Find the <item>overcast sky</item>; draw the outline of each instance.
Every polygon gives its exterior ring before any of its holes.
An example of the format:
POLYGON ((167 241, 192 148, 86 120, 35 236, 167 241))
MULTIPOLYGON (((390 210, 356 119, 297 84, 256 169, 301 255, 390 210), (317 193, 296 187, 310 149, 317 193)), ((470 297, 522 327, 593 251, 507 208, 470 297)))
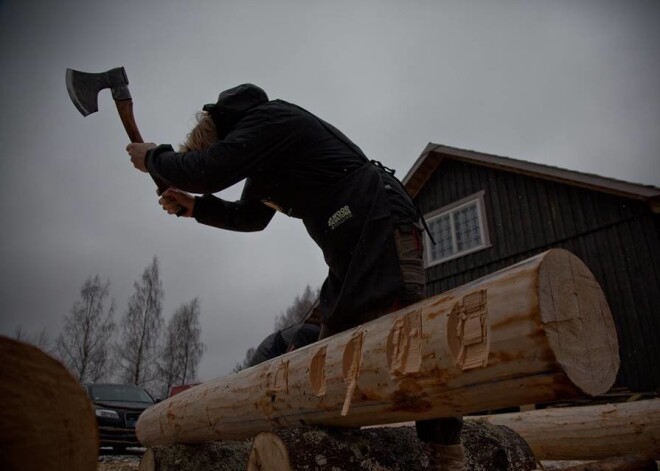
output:
MULTIPOLYGON (((0 213, 2 217, 0 296, 0 333, 13 335, 18 325, 35 334, 45 328, 54 340, 86 277, 97 275, 110 281, 118 318, 124 314, 133 285, 155 255, 159 258, 165 296, 164 316, 167 320, 181 304, 199 296, 205 353, 199 372, 204 380, 224 375, 272 330, 275 316, 286 309, 307 284, 319 287, 327 272, 319 250, 308 237, 301 222, 278 214, 264 232, 248 234, 226 232, 167 215, 159 209, 152 180, 132 168, 124 149, 128 141, 108 91, 99 95, 99 112, 83 118, 69 100, 64 81, 66 67, 95 73, 124 65, 130 81, 137 123, 145 140, 177 145, 192 126, 194 113, 224 90, 245 81, 258 84, 272 97, 297 103, 337 126, 374 159, 380 160, 403 177, 429 142, 501 155, 660 187, 660 1, 528 1, 274 1, 17 1, 0 0, 1 121, 0 213)), ((220 194, 227 199, 239 197, 241 184, 220 194)))

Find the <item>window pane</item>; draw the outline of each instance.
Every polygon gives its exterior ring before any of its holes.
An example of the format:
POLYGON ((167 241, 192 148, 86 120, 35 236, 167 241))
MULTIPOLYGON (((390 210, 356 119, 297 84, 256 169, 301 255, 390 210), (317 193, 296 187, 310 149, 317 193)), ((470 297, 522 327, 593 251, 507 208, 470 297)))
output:
POLYGON ((463 252, 482 245, 479 223, 477 204, 475 202, 454 211, 454 218, 456 242, 458 252, 463 252))
POLYGON ((425 248, 428 263, 432 265, 439 262, 459 256, 464 253, 471 252, 486 247, 489 243, 487 234, 482 226, 483 222, 483 198, 481 194, 476 194, 473 198, 461 200, 454 207, 428 219, 427 222, 436 244, 430 244, 425 248))
POLYGON ((450 217, 450 213, 436 218, 430 221, 429 227, 436 242, 436 245, 430 244, 431 252, 431 260, 439 260, 451 256, 453 253, 453 246, 450 217))

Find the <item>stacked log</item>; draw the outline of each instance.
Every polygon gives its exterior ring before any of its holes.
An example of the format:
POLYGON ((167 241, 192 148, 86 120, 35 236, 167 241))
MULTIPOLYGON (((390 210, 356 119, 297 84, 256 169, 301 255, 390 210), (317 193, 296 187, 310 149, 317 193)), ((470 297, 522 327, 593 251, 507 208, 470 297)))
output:
POLYGON ((62 471, 94 471, 97 466, 98 446, 98 429, 90 400, 82 387, 61 363, 36 347, 16 340, 0 336, 0 436, 0 464, 3 471, 43 470, 62 471))
POLYGON ((501 271, 350 330, 227 377, 201 384, 151 407, 141 415, 137 425, 138 438, 146 446, 251 438, 258 433, 308 425, 347 428, 450 416, 578 396, 604 394, 613 383, 619 366, 618 347, 614 325, 604 294, 588 269, 578 258, 563 250, 551 250, 501 271))
POLYGON ((660 397, 655 399, 624 403, 562 408, 552 408, 518 413, 494 415, 478 418, 493 424, 504 425, 516 431, 528 442, 539 460, 599 460, 631 454, 641 455, 660 460, 660 397))
POLYGON ((658 471, 657 463, 651 458, 635 455, 625 455, 618 457, 610 458, 593 462, 584 463, 561 468, 561 471, 658 471))

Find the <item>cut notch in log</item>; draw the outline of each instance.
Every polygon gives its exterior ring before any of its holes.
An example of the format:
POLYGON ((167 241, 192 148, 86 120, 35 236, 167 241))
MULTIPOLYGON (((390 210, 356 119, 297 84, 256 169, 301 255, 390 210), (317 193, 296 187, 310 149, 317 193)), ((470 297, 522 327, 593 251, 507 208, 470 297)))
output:
POLYGON ((578 396, 604 393, 614 382, 619 364, 616 332, 602 291, 583 262, 565 250, 551 250, 508 268, 363 325, 232 375, 199 385, 151 407, 141 415, 137 427, 138 437, 145 446, 248 438, 260 432, 304 425, 355 427, 459 415, 578 396))

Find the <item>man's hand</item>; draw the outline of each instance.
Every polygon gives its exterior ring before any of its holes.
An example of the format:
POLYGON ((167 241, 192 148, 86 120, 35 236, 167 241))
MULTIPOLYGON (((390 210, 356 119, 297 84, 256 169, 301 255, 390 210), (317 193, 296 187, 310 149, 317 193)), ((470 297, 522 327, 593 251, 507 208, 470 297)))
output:
POLYGON ((193 196, 183 191, 170 188, 164 192, 159 200, 159 203, 168 214, 175 214, 186 217, 192 217, 195 200, 193 196))
POLYGON ((146 173, 147 169, 145 163, 145 159, 147 151, 151 149, 156 147, 156 143, 131 143, 125 148, 130 156, 131 161, 135 167, 139 170, 146 173))

